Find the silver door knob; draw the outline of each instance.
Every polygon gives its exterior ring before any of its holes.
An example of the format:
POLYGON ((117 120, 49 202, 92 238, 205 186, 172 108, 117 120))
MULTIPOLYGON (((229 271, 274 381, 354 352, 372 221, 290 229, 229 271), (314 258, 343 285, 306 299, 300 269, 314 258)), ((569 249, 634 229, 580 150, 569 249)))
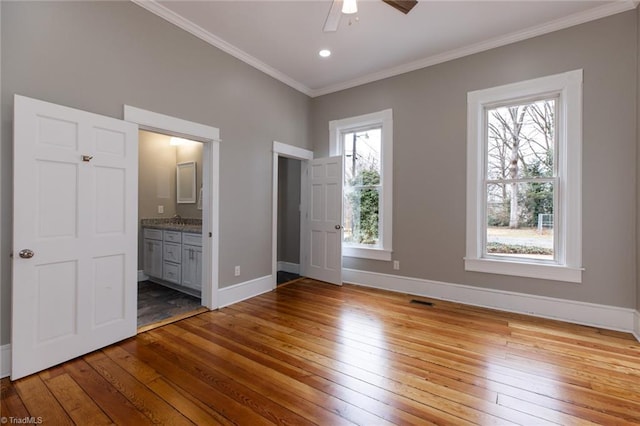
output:
POLYGON ((341 225, 335 225, 335 229, 338 230, 340 230, 342 228, 341 225))
POLYGON ((34 257, 35 253, 32 250, 28 249, 24 249, 19 252, 19 256, 22 258, 29 259, 33 257, 34 257))

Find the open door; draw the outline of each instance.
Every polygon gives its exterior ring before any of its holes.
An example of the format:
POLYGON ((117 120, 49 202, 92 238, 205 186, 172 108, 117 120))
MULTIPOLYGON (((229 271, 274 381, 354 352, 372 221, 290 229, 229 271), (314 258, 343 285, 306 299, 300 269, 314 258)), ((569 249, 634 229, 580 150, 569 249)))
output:
POLYGON ((14 162, 12 338, 12 380, 17 379, 129 337, 136 334, 137 276, 137 227, 138 129, 135 124, 16 95, 14 103, 14 162))
POLYGON ((307 190, 308 207, 306 220, 305 233, 305 276, 337 285, 342 285, 342 156, 309 160, 306 168, 307 190))

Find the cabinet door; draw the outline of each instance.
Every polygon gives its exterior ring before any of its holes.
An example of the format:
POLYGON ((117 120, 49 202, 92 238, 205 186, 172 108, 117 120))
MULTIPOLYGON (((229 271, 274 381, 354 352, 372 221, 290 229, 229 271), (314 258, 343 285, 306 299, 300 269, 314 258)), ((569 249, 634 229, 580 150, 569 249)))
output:
POLYGON ((163 246, 162 241, 148 239, 144 239, 144 267, 143 269, 145 274, 152 277, 162 277, 163 251, 163 246))
POLYGON ((202 248, 197 246, 189 246, 185 245, 182 249, 182 285, 194 289, 201 290, 202 284, 202 248))

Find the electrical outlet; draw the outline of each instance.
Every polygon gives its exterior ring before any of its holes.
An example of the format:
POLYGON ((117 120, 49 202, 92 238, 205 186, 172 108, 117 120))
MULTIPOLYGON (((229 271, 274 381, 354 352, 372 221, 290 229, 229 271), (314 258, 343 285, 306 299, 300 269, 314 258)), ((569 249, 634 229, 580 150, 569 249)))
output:
POLYGON ((234 272, 235 276, 240 276, 241 270, 239 265, 237 266, 235 266, 235 270, 234 272))
POLYGON ((393 263, 393 269, 395 270, 399 270, 400 268, 399 262, 398 260, 394 260, 393 263))
POLYGON ((164 207, 163 205, 159 205, 158 204, 157 209, 158 214, 163 214, 164 212, 164 207))

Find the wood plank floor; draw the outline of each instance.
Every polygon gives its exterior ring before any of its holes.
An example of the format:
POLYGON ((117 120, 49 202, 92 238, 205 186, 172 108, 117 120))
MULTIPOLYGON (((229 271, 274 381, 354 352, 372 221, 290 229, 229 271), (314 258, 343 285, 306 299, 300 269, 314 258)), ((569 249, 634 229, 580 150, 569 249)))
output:
POLYGON ((278 424, 300 425, 471 424, 491 425, 598 424, 611 425, 640 424, 640 344, 627 334, 433 300, 433 307, 409 302, 415 297, 348 285, 337 287, 305 279, 216 312, 208 312, 154 330, 13 383, 2 379, 1 415, 18 419, 33 415, 52 425, 230 424, 247 425, 278 424))

